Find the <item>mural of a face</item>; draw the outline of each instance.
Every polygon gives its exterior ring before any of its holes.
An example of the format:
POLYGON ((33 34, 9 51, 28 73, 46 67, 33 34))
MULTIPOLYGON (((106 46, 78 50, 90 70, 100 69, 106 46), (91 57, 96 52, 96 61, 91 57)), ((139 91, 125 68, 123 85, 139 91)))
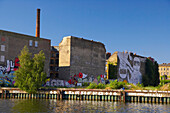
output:
POLYGON ((119 70, 118 75, 119 73, 119 79, 123 81, 124 80, 128 80, 126 81, 130 83, 137 84, 138 82, 142 83, 141 82, 142 75, 140 71, 141 66, 140 66, 142 61, 141 60, 139 57, 134 57, 132 56, 128 53, 118 52, 119 64, 119 70))
POLYGON ((140 69, 140 59, 136 57, 135 56, 133 64, 133 68, 135 71, 139 71, 140 69))

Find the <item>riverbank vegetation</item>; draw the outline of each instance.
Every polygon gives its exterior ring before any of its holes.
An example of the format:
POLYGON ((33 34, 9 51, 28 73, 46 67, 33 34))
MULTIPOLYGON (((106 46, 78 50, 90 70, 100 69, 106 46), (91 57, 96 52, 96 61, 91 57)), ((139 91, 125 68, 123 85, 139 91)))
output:
POLYGON ((119 89, 134 90, 159 90, 166 91, 170 91, 170 83, 163 85, 160 84, 160 85, 153 87, 155 86, 144 86, 143 84, 139 84, 139 83, 136 85, 129 83, 121 82, 123 81, 113 80, 115 81, 110 81, 110 82, 109 84, 105 84, 99 83, 100 84, 94 83, 95 82, 88 84, 90 85, 85 88, 90 89, 119 89))

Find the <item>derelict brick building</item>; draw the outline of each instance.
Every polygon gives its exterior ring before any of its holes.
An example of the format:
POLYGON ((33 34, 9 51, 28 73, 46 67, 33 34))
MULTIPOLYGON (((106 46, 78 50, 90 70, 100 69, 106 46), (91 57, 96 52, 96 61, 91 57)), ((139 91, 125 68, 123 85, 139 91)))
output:
POLYGON ((14 69, 18 67, 18 58, 17 58, 21 51, 24 47, 25 46, 27 46, 29 50, 32 54, 33 55, 39 53, 42 49, 45 54, 45 68, 44 66, 45 71, 47 74, 48 77, 49 75, 49 70, 50 54, 51 40, 41 38, 32 36, 25 35, 17 33, 5 31, 4 30, 0 30, 0 74, 3 74, 2 71, 5 70, 6 70, 6 74, 5 72, 4 74, 7 75, 11 73, 8 73, 16 70, 14 69))
POLYGON ((84 38, 79 38, 71 36, 67 36, 69 37, 64 37, 60 44, 59 45, 59 79, 68 80, 69 80, 70 76, 72 76, 76 74, 83 73, 89 76, 89 77, 93 76, 95 77, 102 74, 105 74, 105 61, 106 53, 105 46, 103 43, 90 40, 82 39, 84 38))

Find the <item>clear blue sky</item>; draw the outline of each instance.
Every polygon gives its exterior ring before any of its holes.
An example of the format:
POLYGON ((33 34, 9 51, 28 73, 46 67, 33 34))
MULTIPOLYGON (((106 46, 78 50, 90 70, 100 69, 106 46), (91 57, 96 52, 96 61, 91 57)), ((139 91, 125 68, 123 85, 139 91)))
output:
POLYGON ((138 54, 144 56, 150 56, 156 59, 160 63, 170 63, 170 0, 0 0, 0 29, 29 35, 35 35, 36 18, 36 9, 39 8, 41 9, 41 30, 40 37, 45 38, 51 39, 53 45, 59 45, 63 37, 72 35, 73 36, 82 37, 90 40, 99 41, 105 44, 107 52, 123 51, 127 50, 138 54))

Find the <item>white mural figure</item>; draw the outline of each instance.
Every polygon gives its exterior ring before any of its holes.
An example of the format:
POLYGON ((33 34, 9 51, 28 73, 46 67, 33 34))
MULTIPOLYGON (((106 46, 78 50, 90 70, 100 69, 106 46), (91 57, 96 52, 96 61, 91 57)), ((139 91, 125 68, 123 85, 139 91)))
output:
POLYGON ((140 62, 141 62, 139 58, 137 57, 136 56, 133 60, 132 56, 129 55, 131 54, 126 53, 118 52, 119 64, 120 62, 118 73, 120 77, 121 80, 126 80, 127 77, 127 82, 135 84, 139 83, 137 82, 141 83, 142 77, 142 75, 140 71, 140 62), (130 61, 133 61, 133 63, 131 66, 130 61))
POLYGON ((136 57, 135 56, 133 63, 133 72, 131 73, 131 77, 130 79, 128 75, 128 82, 130 83, 137 84, 138 82, 141 83, 142 77, 142 75, 140 71, 140 59, 136 57))
POLYGON ((128 71, 133 72, 133 68, 132 67, 128 60, 128 56, 130 60, 132 60, 131 56, 127 53, 124 53, 118 52, 118 56, 120 64, 119 67, 119 73, 120 77, 124 79, 125 78, 127 77, 127 70, 130 70, 128 71))

